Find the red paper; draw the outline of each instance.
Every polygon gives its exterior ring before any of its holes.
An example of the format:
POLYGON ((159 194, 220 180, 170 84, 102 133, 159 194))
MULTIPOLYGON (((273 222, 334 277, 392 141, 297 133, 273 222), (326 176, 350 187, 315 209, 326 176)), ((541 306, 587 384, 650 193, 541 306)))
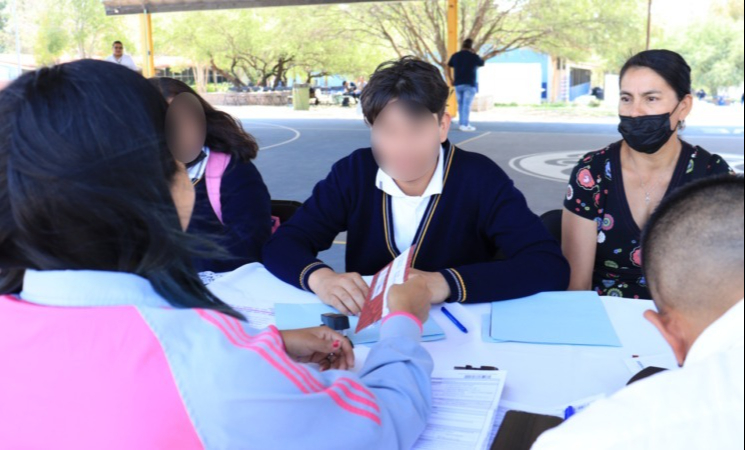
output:
POLYGON ((379 272, 373 279, 369 293, 361 313, 355 333, 357 333, 381 320, 384 308, 387 301, 388 291, 393 285, 405 283, 409 279, 414 252, 413 247, 401 255, 379 272), (402 268, 401 264, 406 264, 402 268))

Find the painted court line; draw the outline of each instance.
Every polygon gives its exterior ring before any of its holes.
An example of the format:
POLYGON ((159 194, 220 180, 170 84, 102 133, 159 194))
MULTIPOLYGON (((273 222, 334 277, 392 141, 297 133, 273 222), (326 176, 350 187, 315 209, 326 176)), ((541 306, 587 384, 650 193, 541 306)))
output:
MULTIPOLYGON (((267 150, 289 144, 297 140, 301 137, 300 131, 290 127, 279 125, 274 124, 262 123, 261 125, 265 127, 267 126, 290 131, 295 135, 289 139, 276 144, 274 144, 260 148, 260 151, 267 150)), ((245 121, 243 126, 249 127, 245 125, 245 121)))
POLYGON ((478 136, 460 142, 456 144, 456 146, 460 146, 473 142, 493 133, 491 132, 486 132, 478 136))

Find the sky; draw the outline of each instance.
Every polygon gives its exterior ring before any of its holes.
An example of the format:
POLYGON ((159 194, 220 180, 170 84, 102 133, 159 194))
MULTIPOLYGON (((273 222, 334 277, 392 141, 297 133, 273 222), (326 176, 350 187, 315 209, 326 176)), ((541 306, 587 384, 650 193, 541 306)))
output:
POLYGON ((660 25, 670 24, 671 25, 677 25, 695 22, 698 18, 703 17, 708 13, 713 4, 720 0, 653 0, 653 5, 652 16, 653 21, 660 25))

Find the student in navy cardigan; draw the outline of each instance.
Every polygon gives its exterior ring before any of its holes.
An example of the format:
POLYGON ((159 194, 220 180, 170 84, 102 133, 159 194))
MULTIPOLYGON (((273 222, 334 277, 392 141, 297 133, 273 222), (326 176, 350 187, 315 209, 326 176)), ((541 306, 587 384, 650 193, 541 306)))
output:
POLYGON ((196 158, 186 164, 195 188, 196 202, 188 233, 210 239, 228 253, 223 257, 196 257, 193 262, 197 271, 228 272, 246 264, 261 261, 262 248, 270 236, 272 226, 270 194, 261 176, 252 161, 258 154, 258 144, 252 136, 244 131, 238 122, 226 113, 216 110, 183 82, 170 78, 161 77, 150 80, 171 104, 178 95, 187 93, 196 97, 204 110, 206 122, 206 136, 202 150, 196 158), (208 193, 209 160, 221 157, 225 164, 220 170, 219 192, 211 200, 208 193))
POLYGON ((412 264, 415 274, 426 278, 434 303, 449 302, 476 303, 523 297, 544 291, 566 290, 569 279, 569 267, 557 243, 527 206, 526 200, 503 170, 487 157, 459 149, 447 141, 451 118, 445 111, 449 90, 438 70, 430 64, 409 57, 380 66, 371 79, 360 100, 366 120, 371 127, 372 148, 358 150, 334 165, 329 176, 318 184, 302 209, 271 238, 264 251, 264 261, 267 268, 285 282, 317 294, 326 303, 348 314, 358 314, 369 290, 361 276, 375 274, 413 244, 417 247, 412 264), (347 230, 346 274, 337 274, 317 258, 318 253, 329 248, 339 233, 347 230))

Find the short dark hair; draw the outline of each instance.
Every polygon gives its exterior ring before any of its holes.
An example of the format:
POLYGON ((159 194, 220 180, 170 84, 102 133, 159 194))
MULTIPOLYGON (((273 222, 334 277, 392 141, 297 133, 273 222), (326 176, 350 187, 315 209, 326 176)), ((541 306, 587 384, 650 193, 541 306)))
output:
POLYGON ((727 301, 728 290, 738 286, 742 288, 744 273, 744 201, 745 185, 742 176, 724 175, 694 182, 679 189, 664 199, 645 227, 642 238, 642 252, 643 268, 648 285, 660 298, 654 298, 658 305, 695 313, 701 316, 729 306, 716 303, 727 301))
POLYGON ((208 242, 185 233, 182 229, 170 189, 179 167, 166 145, 165 122, 168 105, 162 95, 140 75, 122 66, 94 60, 81 60, 24 74, 0 93, 0 212, 0 255, 0 294, 18 291, 25 270, 96 270, 131 273, 148 279, 155 291, 175 307, 214 309, 238 318, 244 318, 206 289, 192 266, 193 258, 201 255, 208 242))
POLYGON ((682 100, 692 92, 691 72, 691 68, 682 56, 675 52, 668 50, 648 50, 637 54, 628 60, 621 70, 620 77, 621 81, 628 70, 634 68, 648 68, 652 70, 664 79, 667 83, 676 93, 678 100, 682 100))
POLYGON ((473 39, 469 38, 463 42, 463 49, 473 49, 473 45, 474 43, 473 39))
POLYGON ((195 92, 192 88, 182 81, 166 77, 149 78, 150 83, 158 89, 167 100, 183 93, 193 94, 199 101, 205 113, 207 130, 205 145, 212 151, 229 154, 238 161, 247 162, 257 158, 259 146, 255 138, 244 130, 242 125, 228 113, 218 110, 195 92))
POLYGON ((407 56, 399 60, 389 61, 380 65, 372 75, 361 96, 361 103, 364 116, 367 123, 372 126, 376 119, 391 101, 396 100, 403 102, 414 113, 420 113, 437 114, 441 120, 444 115, 450 90, 441 73, 434 65, 411 56, 407 56))
POLYGON ((112 45, 113 46, 118 45, 116 44, 121 45, 123 46, 123 43, 122 42, 117 40, 118 41, 114 41, 112 45))

